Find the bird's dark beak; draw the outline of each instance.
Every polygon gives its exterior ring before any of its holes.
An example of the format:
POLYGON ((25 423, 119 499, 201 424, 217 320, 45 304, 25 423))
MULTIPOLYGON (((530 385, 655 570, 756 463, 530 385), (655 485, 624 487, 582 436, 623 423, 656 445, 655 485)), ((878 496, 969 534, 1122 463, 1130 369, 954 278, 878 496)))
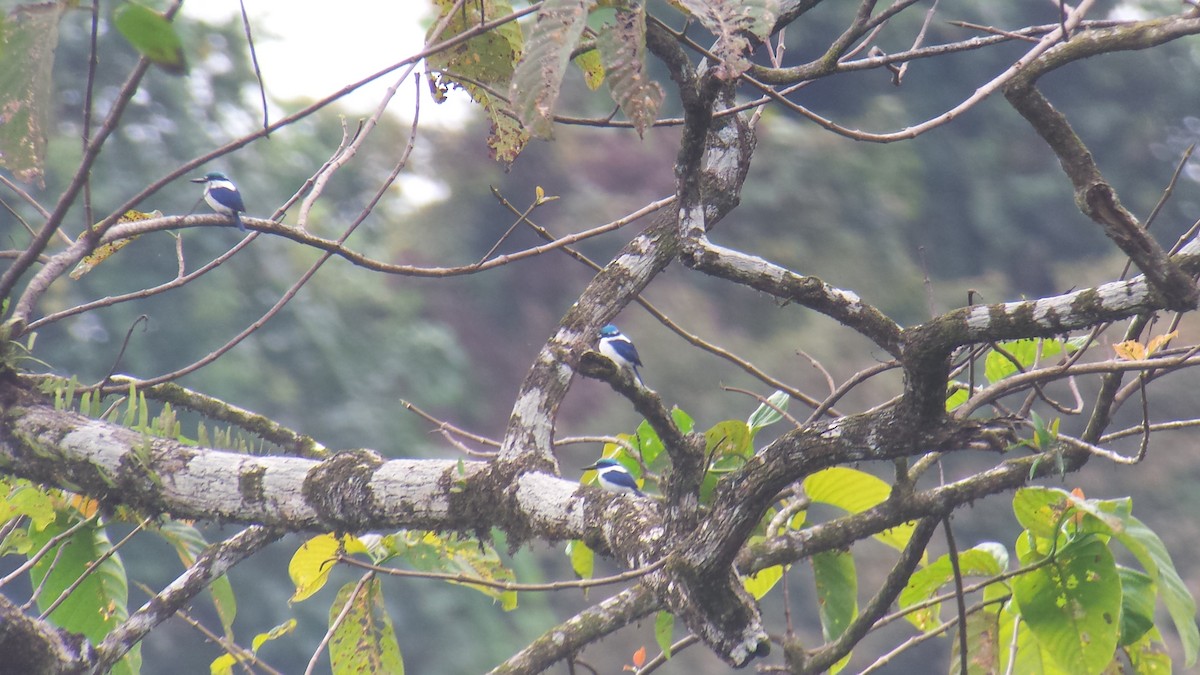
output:
POLYGON ((197 183, 203 183, 208 182, 206 178, 200 177, 202 178, 198 178, 190 179, 190 182, 197 183))
POLYGON ((595 464, 587 466, 581 468, 584 470, 596 470, 596 468, 597 468, 595 464))

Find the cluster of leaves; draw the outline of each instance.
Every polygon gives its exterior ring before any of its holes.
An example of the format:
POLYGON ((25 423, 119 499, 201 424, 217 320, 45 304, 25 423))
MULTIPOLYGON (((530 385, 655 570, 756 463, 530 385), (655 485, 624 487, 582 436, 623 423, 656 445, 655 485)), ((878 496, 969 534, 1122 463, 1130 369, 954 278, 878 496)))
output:
MULTIPOLYGON (((931 562, 925 558, 898 598, 899 613, 923 634, 943 634, 955 624, 942 619, 942 604, 959 592, 983 594, 966 619, 972 672, 1099 673, 1114 665, 1122 653, 1137 673, 1167 672, 1171 667, 1153 611, 1161 598, 1181 639, 1187 664, 1193 664, 1200 650, 1200 634, 1193 619, 1196 604, 1176 570, 1160 538, 1132 515, 1130 500, 1086 500, 1080 493, 1034 486, 1017 492, 1011 505, 1022 528, 1011 549, 998 542, 982 543, 953 557, 948 553, 931 562), (1135 558, 1141 569, 1119 565, 1113 544, 1120 544, 1135 558), (965 588, 956 589, 955 567, 965 588), (1009 569, 1014 556, 1019 567, 1009 569)), ((748 545, 806 526, 811 505, 824 504, 853 516, 888 500, 893 487, 872 474, 846 467, 833 467, 808 476, 793 495, 768 511, 748 545)), ((849 551, 825 551, 811 556, 817 610, 826 642, 837 639, 859 614, 856 557, 849 551)), ((706 431, 709 466, 701 501, 707 504, 718 479, 754 454, 753 441, 760 430, 782 419, 788 397, 778 391, 746 420, 723 420, 706 431)), ((644 421, 633 434, 620 435, 620 442, 607 445, 603 456, 616 459, 643 484, 655 484, 669 460, 654 430, 644 421)), ((1001 344, 986 360, 989 379, 998 381, 1041 360, 1072 352, 1078 345, 1054 341, 1024 340, 1001 344)), ((759 600, 771 593, 788 569, 776 564, 744 577, 745 589, 759 600)), ((898 551, 906 549, 915 528, 910 522, 873 535, 874 540, 898 551)), ((567 547, 574 570, 582 578, 593 577, 593 552, 580 540, 567 547)), ((654 636, 665 657, 670 658, 674 618, 664 610, 655 621, 654 636)), ((678 408, 672 413, 681 430, 691 432, 695 423, 678 408)), ((595 471, 580 478, 585 485, 595 482, 595 471)), ((837 673, 848 662, 849 656, 830 670, 837 673)))
MULTIPOLYGON (((209 544, 201 532, 190 523, 173 519, 148 518, 122 506, 111 513, 101 512, 99 502, 64 490, 46 488, 18 478, 0 478, 0 522, 6 523, 0 543, 0 556, 21 556, 35 592, 31 604, 35 601, 43 617, 64 630, 83 635, 95 645, 129 617, 129 580, 119 550, 129 536, 114 544, 109 536, 112 529, 139 523, 131 535, 143 529, 155 534, 176 552, 184 568, 190 567, 209 544)), ((47 380, 42 387, 60 410, 73 410, 141 431, 147 438, 162 437, 183 440, 180 423, 169 404, 153 416, 144 394, 132 388, 123 400, 105 407, 100 398, 89 391, 79 392, 77 380, 47 380)), ((229 580, 222 575, 206 588, 226 637, 231 637, 238 606, 229 580)), ((140 644, 136 646, 111 671, 115 673, 137 674, 141 668, 140 644)), ((232 440, 231 432, 216 434, 232 440)))
MULTIPOLYGON (((426 59, 435 96, 444 96, 450 86, 462 88, 484 109, 493 124, 489 145, 496 159, 511 164, 531 137, 552 137, 555 109, 571 62, 581 71, 585 84, 594 91, 607 81, 612 99, 640 136, 653 124, 664 99, 664 89, 647 74, 646 62, 647 4, 642 0, 619 3, 596 3, 585 0, 549 0, 542 2, 534 23, 524 29, 514 22, 479 35, 426 59)), ((747 54, 770 33, 777 11, 775 0, 696 2, 684 0, 678 6, 717 38, 714 53, 722 79, 735 79, 750 66, 747 54)), ((511 1, 485 0, 458 7, 450 0, 435 0, 440 19, 448 22, 440 37, 450 38, 514 12, 511 1)))

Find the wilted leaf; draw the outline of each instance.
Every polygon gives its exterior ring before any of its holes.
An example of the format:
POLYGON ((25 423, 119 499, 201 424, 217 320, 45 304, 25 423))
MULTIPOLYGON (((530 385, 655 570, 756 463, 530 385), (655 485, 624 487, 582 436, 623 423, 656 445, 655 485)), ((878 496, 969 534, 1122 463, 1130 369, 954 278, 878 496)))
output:
POLYGON ((386 673, 390 675, 404 675, 404 665, 392 622, 385 606, 380 581, 376 578, 372 578, 360 587, 354 582, 347 583, 340 590, 330 610, 330 625, 334 622, 348 603, 349 611, 340 623, 335 627, 329 643, 329 654, 332 673, 386 673), (358 592, 351 596, 357 587, 358 592))
MULTIPOLYGON (((97 247, 92 253, 79 262, 69 275, 73 280, 77 280, 91 271, 99 264, 138 238, 140 234, 110 242, 97 247)), ((148 213, 129 210, 116 223, 125 223, 162 217, 163 213, 158 210, 148 213)))
POLYGON ((43 165, 46 147, 46 135, 53 107, 51 75, 58 38, 58 24, 69 3, 65 2, 22 3, 9 15, 0 17, 0 90, 0 166, 9 169, 19 180, 43 187, 43 165))
POLYGON ((1146 347, 1135 340, 1130 340, 1113 345, 1114 351, 1120 359, 1133 361, 1145 359, 1147 352, 1146 347))
POLYGON ((526 43, 526 51, 514 71, 510 88, 510 99, 521 121, 536 137, 549 138, 552 134, 552 122, 555 106, 569 59, 586 25, 589 3, 585 0, 546 0, 539 11, 526 43))
MULTIPOLYGON (((447 50, 430 55, 426 60, 431 85, 435 97, 440 103, 449 87, 457 87, 467 92, 486 112, 491 123, 491 134, 488 140, 494 158, 507 164, 515 160, 531 137, 511 115, 505 112, 505 102, 489 93, 488 88, 505 90, 512 79, 515 65, 523 52, 523 35, 517 22, 509 22, 472 38, 447 50)), ((481 0, 459 4, 449 0, 436 0, 440 20, 452 11, 447 27, 436 39, 440 41, 456 36, 483 23, 513 13, 512 3, 504 0, 481 0)))
POLYGON ((664 96, 661 86, 649 78, 645 66, 645 7, 641 2, 634 2, 628 8, 617 7, 615 23, 607 23, 600 29, 597 44, 614 100, 629 119, 640 136, 653 124, 664 96))
POLYGON ((718 39, 713 51, 721 61, 719 75, 725 79, 733 79, 741 75, 749 66, 748 54, 751 45, 746 35, 752 35, 761 40, 766 38, 774 23, 778 7, 778 0, 678 0, 679 4, 694 15, 697 20, 718 39))

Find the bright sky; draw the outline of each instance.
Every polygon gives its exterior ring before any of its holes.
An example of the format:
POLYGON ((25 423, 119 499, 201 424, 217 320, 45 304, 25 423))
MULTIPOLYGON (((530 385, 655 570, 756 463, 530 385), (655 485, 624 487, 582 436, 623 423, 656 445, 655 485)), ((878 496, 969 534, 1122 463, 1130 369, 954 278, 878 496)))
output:
MULTIPOLYGON (((320 2, 282 2, 267 0, 244 0, 250 18, 260 65, 269 95, 281 99, 297 97, 321 98, 352 82, 397 62, 421 49, 425 30, 423 23, 431 14, 430 3, 410 0, 340 0, 336 3, 320 2)), ((195 0, 183 4, 182 15, 206 21, 241 16, 238 0, 195 0)), ((396 82, 399 71, 342 100, 359 113, 369 113, 376 108, 386 88, 396 82)), ((428 122, 433 111, 443 121, 454 123, 462 118, 465 106, 452 101, 443 106, 422 106, 422 118, 428 122)), ((391 110, 412 110, 413 85, 407 82, 399 91, 391 110)))

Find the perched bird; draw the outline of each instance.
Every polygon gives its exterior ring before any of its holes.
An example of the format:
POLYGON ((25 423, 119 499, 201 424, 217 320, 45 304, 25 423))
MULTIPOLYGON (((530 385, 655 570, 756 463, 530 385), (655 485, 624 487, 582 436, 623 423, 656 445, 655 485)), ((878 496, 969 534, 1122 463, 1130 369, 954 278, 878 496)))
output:
POLYGON ((614 324, 608 324, 600 330, 598 348, 599 352, 613 361, 620 367, 632 370, 639 384, 644 386, 638 369, 642 364, 636 348, 630 339, 622 334, 614 324))
POLYGON ((638 488, 636 480, 623 465, 613 459, 604 458, 597 461, 592 465, 583 468, 587 470, 596 470, 599 484, 607 491, 625 494, 632 494, 640 497, 645 496, 638 488))
POLYGON ((203 177, 190 180, 195 183, 205 183, 204 199, 215 212, 232 217, 240 231, 247 231, 241 220, 240 214, 246 210, 241 196, 237 188, 226 175, 220 172, 209 172, 203 177))

